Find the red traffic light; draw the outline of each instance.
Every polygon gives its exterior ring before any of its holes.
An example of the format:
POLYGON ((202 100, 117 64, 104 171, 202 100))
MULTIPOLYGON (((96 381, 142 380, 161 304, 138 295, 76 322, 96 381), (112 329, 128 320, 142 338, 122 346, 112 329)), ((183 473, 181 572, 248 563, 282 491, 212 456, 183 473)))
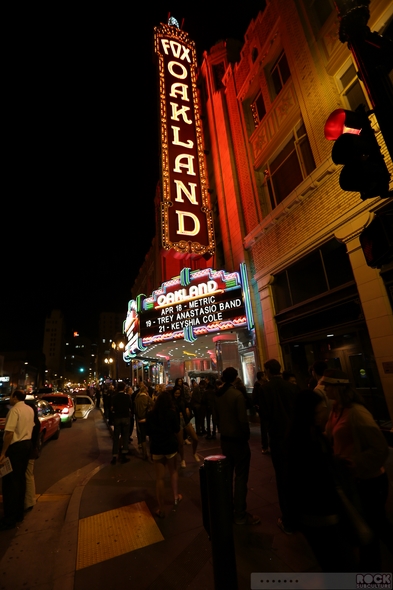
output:
POLYGON ((344 109, 337 109, 331 113, 325 124, 325 135, 326 139, 335 141, 332 151, 332 159, 334 163, 344 165, 340 175, 339 185, 344 191, 359 192, 362 200, 379 196, 384 198, 393 196, 389 191, 390 174, 387 168, 373 129, 364 108, 360 108, 356 111, 348 111, 344 109))
POLYGON ((331 113, 326 122, 324 130, 326 140, 336 140, 343 134, 352 134, 359 135, 363 124, 355 112, 342 109, 337 109, 331 113))

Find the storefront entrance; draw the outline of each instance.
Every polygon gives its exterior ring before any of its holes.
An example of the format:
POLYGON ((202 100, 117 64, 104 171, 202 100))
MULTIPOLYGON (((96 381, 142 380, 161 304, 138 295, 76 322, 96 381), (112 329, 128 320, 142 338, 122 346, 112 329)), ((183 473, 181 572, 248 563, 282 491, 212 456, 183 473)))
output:
POLYGON ((359 327, 354 331, 339 334, 325 335, 311 339, 303 339, 283 345, 284 364, 286 369, 294 373, 301 388, 306 388, 310 377, 309 369, 316 360, 323 360, 327 362, 329 368, 335 368, 343 370, 349 377, 357 392, 363 397, 365 404, 377 421, 389 421, 389 416, 376 365, 372 353, 371 345, 365 325, 359 327))
POLYGON ((238 272, 217 271, 209 268, 194 271, 190 268, 183 268, 179 276, 165 282, 148 297, 144 294, 138 295, 136 300, 129 300, 127 314, 123 327, 127 339, 123 359, 128 363, 137 358, 143 362, 145 358, 163 363, 165 377, 164 382, 170 382, 179 376, 188 380, 188 373, 198 371, 216 373, 220 374, 228 366, 234 366, 247 385, 252 381, 251 360, 255 358, 255 333, 246 266, 242 263, 238 272))

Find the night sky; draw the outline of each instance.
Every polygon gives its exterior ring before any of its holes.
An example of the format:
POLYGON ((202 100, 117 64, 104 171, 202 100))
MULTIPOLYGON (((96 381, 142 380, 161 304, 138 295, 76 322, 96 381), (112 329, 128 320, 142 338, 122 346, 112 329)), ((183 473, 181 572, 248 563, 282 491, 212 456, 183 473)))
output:
POLYGON ((10 127, 1 213, 2 275, 0 309, 0 351, 42 347, 45 316, 58 307, 65 314, 69 330, 78 330, 83 336, 96 337, 99 311, 126 311, 131 289, 155 233, 153 203, 159 170, 157 91, 157 74, 153 56, 153 29, 171 13, 195 41, 198 58, 218 40, 232 37, 242 40, 251 19, 256 17, 264 2, 242 1, 238 6, 220 3, 226 12, 221 15, 211 2, 188 3, 142 3, 135 8, 115 3, 71 10, 68 6, 19 8, 9 20, 9 83, 3 86, 6 94, 10 127))

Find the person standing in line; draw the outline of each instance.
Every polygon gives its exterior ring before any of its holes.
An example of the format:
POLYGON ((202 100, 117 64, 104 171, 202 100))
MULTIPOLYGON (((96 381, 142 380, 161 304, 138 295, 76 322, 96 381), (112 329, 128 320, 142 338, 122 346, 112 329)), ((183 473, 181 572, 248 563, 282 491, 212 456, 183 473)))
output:
POLYGON ((148 412, 153 408, 153 402, 148 393, 147 386, 141 382, 139 390, 135 398, 134 404, 135 414, 139 431, 139 442, 141 446, 142 458, 147 461, 149 459, 147 451, 147 445, 146 422, 148 412))
POLYGON ((116 464, 118 454, 121 464, 130 461, 126 456, 128 453, 130 418, 132 406, 131 397, 126 393, 125 388, 126 384, 123 382, 119 382, 118 384, 116 393, 112 397, 111 406, 111 410, 113 418, 114 427, 113 436, 112 458, 111 463, 112 465, 116 464), (121 449, 119 453, 119 440, 121 436, 121 449))
POLYGON ((165 384, 161 383, 157 384, 156 383, 152 397, 153 404, 155 402, 160 394, 161 393, 166 390, 166 388, 165 384))
POLYGON ((385 544, 393 560, 393 524, 387 517, 385 508, 389 491, 389 481, 385 466, 389 453, 388 445, 384 437, 370 412, 366 409, 360 396, 352 386, 346 373, 338 369, 329 369, 324 372, 321 382, 324 386, 327 395, 333 405, 326 427, 326 433, 333 447, 334 455, 343 462, 356 484, 356 488, 361 504, 363 517, 374 534, 373 540, 359 549, 360 562, 364 571, 379 572, 382 566, 380 540, 385 544))
POLYGON ((133 391, 131 386, 127 386, 126 388, 126 392, 130 399, 130 415, 129 436, 129 442, 133 441, 132 433, 133 434, 135 419, 134 412, 134 408, 133 391))
POLYGON ((261 386, 260 405, 267 421, 272 461, 276 476, 276 483, 280 508, 282 514, 276 523, 282 531, 289 535, 293 533, 294 528, 290 512, 290 507, 288 495, 290 488, 288 480, 288 468, 285 441, 292 423, 296 394, 300 391, 299 387, 283 379, 281 373, 281 366, 278 360, 270 359, 264 363, 265 373, 269 381, 261 386))
POLYGON ((295 374, 290 372, 291 371, 283 371, 282 375, 282 379, 283 377, 284 381, 287 381, 295 385, 297 385, 297 380, 295 374))
POLYGON ((26 477, 26 488, 24 502, 24 511, 26 512, 32 510, 36 503, 35 492, 36 492, 35 483, 34 472, 35 460, 39 457, 38 444, 41 426, 39 421, 37 408, 35 405, 31 406, 34 413, 34 424, 31 441, 31 449, 28 464, 25 475, 26 477))
POLYGON ((182 500, 182 496, 178 491, 177 451, 183 444, 183 438, 178 415, 175 409, 174 402, 170 391, 164 391, 159 394, 152 410, 148 413, 146 423, 146 430, 148 434, 150 442, 150 449, 156 472, 156 493, 158 508, 155 512, 155 515, 160 518, 165 518, 165 468, 168 467, 170 477, 174 503, 176 506, 182 500))
POLYGON ((201 436, 203 428, 203 418, 201 400, 202 402, 202 391, 195 379, 191 379, 191 405, 192 411, 194 415, 195 421, 195 428, 197 435, 201 436))
POLYGON ((177 377, 175 380, 174 384, 174 388, 179 389, 180 389, 182 399, 188 408, 190 400, 191 399, 191 395, 188 386, 182 377, 177 377))
POLYGON ((190 389, 188 385, 182 377, 179 377, 175 379, 174 387, 180 389, 181 393, 181 395, 184 401, 187 408, 191 407, 190 406, 191 397, 191 393, 190 389))
POLYGON ((140 382, 139 385, 135 387, 132 393, 131 394, 131 398, 134 418, 133 425, 135 425, 136 434, 137 434, 138 449, 139 451, 143 448, 142 447, 140 439, 141 437, 140 435, 140 431, 137 418, 136 417, 135 403, 135 399, 139 392, 140 382))
POLYGON ((256 411, 258 412, 260 422, 261 444, 262 450, 262 454, 266 454, 269 453, 269 443, 267 427, 267 422, 265 416, 264 416, 260 406, 260 400, 261 388, 264 383, 267 383, 267 379, 264 378, 264 371, 258 371, 256 375, 257 379, 254 385, 252 395, 252 402, 256 411))
MULTIPOLYGON (((197 453, 198 441, 199 443, 198 437, 190 421, 190 415, 181 394, 181 389, 175 386, 171 392, 174 402, 175 408, 178 414, 183 437, 186 441, 188 435, 191 439, 193 450, 193 457, 196 462, 200 462, 200 459, 197 453)), ((186 463, 184 457, 184 440, 182 445, 179 448, 179 453, 181 457, 181 462, 180 466, 185 469, 186 463)))
POLYGON ((24 503, 26 488, 26 471, 30 454, 32 433, 34 425, 34 414, 33 409, 24 403, 26 395, 22 390, 15 390, 10 397, 11 408, 7 415, 5 424, 3 444, 0 459, 0 466, 9 458, 13 470, 2 478, 2 486, 4 518, 0 523, 0 530, 7 530, 15 527, 17 523, 23 521, 24 515, 24 503))
POLYGON ((187 406, 190 407, 191 399, 191 388, 189 384, 185 381, 183 379, 184 393, 184 394, 187 406))
POLYGON ((228 459, 234 478, 233 500, 234 512, 234 522, 238 525, 256 525, 260 523, 260 518, 247 512, 247 487, 249 475, 251 453, 249 444, 250 430, 245 398, 242 392, 233 385, 239 372, 233 367, 227 367, 222 374, 223 385, 216 390, 215 403, 220 431, 220 440, 222 452, 228 459))
POLYGON ((332 409, 332 401, 328 399, 324 386, 322 382, 324 371, 328 369, 328 364, 324 361, 315 361, 311 367, 311 372, 312 376, 317 382, 313 390, 315 392, 319 395, 326 405, 326 416, 325 422, 327 422, 329 416, 332 409))
POLYGON ((96 390, 95 402, 96 404, 97 409, 100 409, 101 401, 101 389, 100 385, 97 385, 96 390))
MULTIPOLYGON (((322 380, 324 372, 328 369, 328 364, 324 361, 315 361, 311 367, 311 371, 313 378, 318 382, 313 389, 316 393, 321 396, 329 406, 329 401, 327 397, 324 385, 322 384, 322 380)), ((330 408, 331 410, 331 403, 330 408)))
POLYGON ((234 384, 234 386, 242 392, 246 400, 246 407, 249 406, 248 410, 249 408, 250 410, 252 406, 251 401, 248 394, 247 389, 242 380, 239 376, 235 379, 234 384))
POLYGON ((297 394, 294 409, 294 418, 286 441, 291 489, 289 499, 293 507, 291 511, 296 517, 296 528, 302 532, 310 546, 323 572, 353 572, 359 567, 355 555, 355 550, 352 540, 352 532, 342 513, 341 502, 336 487, 334 472, 334 458, 330 443, 324 433, 326 422, 326 403, 316 392, 306 389, 297 394))
POLYGON ((110 425, 112 424, 111 408, 111 404, 112 396, 114 393, 114 387, 112 383, 104 389, 103 396, 104 416, 109 426, 110 425))

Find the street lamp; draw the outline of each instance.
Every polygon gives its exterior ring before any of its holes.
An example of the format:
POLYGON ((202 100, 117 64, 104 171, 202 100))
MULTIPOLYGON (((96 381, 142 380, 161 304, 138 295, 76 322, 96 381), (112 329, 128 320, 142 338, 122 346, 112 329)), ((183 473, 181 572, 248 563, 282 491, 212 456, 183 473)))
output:
POLYGON ((107 365, 108 363, 108 375, 110 379, 111 377, 111 367, 110 369, 112 362, 113 364, 113 358, 109 357, 110 358, 105 358, 104 361, 107 365))
POLYGON ((120 355, 122 359, 122 350, 123 350, 125 346, 124 341, 120 340, 116 343, 112 341, 112 347, 116 352, 116 379, 118 382, 119 378, 119 357, 120 355))

